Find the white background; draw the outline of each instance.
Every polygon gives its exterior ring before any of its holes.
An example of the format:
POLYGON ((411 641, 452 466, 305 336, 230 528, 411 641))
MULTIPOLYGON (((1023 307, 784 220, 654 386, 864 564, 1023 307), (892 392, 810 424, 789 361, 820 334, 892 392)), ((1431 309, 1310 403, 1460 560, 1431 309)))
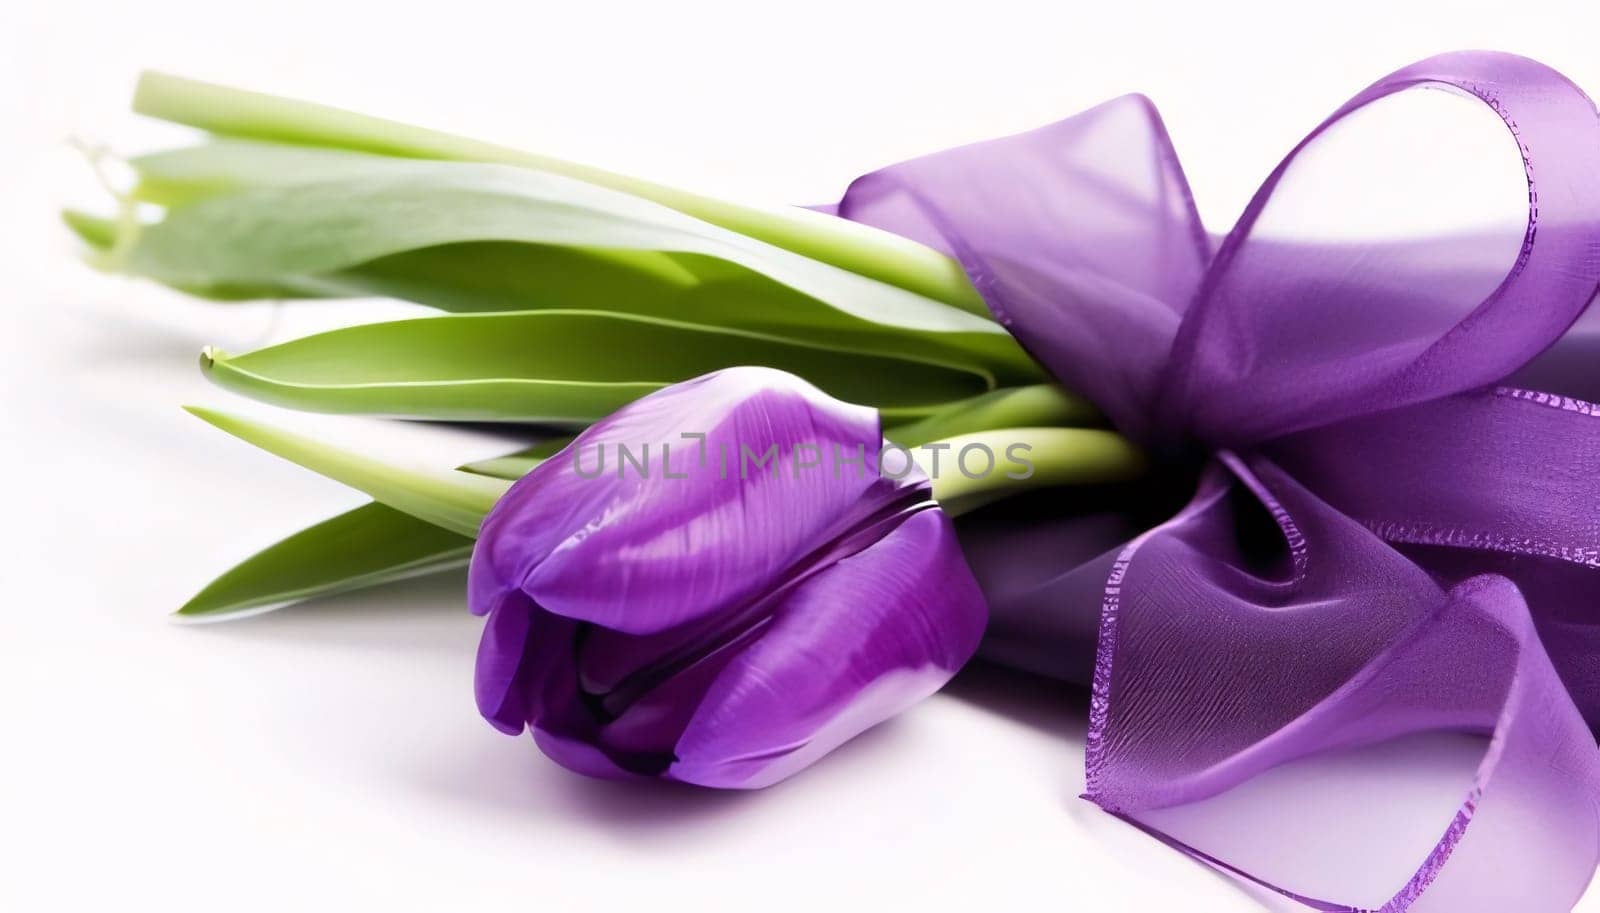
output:
MULTIPOLYGON (((544 761, 530 741, 500 737, 475 716, 469 681, 479 623, 464 612, 460 577, 414 582, 227 626, 177 627, 164 616, 214 573, 280 535, 360 499, 233 441, 179 412, 181 402, 239 405, 203 382, 193 362, 203 343, 238 349, 398 311, 387 303, 216 307, 80 267, 53 210, 95 194, 69 135, 132 152, 180 136, 125 113, 136 71, 146 66, 341 104, 731 196, 775 203, 833 199, 852 175, 903 157, 1042 124, 1128 90, 1151 94, 1166 115, 1209 225, 1224 228, 1277 157, 1328 111, 1378 75, 1439 50, 1487 46, 1533 55, 1600 91, 1600 16, 1594 3, 1178 3, 771 4, 693 0, 642 4, 283 1, 261 6, 179 0, 6 3, 0 38, 0 485, 0 909, 126 909, 148 902, 166 909, 886 909, 1257 910, 1266 902, 1079 801, 1084 701, 1072 692, 1033 693, 994 675, 968 679, 783 786, 754 795, 725 795, 587 782, 544 761)), ((485 452, 485 441, 428 439, 440 459, 485 452)), ((1600 911, 1600 889, 1579 909, 1600 911)))

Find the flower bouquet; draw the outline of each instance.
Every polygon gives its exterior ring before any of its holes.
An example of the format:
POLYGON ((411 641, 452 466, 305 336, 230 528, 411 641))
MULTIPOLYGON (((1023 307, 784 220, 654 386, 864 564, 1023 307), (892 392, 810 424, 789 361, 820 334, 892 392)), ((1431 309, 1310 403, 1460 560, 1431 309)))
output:
MULTIPOLYGON (((217 428, 368 494, 372 502, 304 529, 218 576, 177 613, 187 621, 232 619, 339 591, 469 564, 468 607, 486 617, 476 668, 476 701, 487 721, 583 774, 746 789, 778 782, 937 689, 974 656, 1091 687, 1086 798, 1208 864, 1318 909, 1555 910, 1571 908, 1600 857, 1600 435, 1589 306, 1600 286, 1600 120, 1583 92, 1543 65, 1509 55, 1461 52, 1420 62, 1377 81, 1335 112, 1284 158, 1226 237, 1206 233, 1155 107, 1130 95, 1033 132, 937 153, 858 178, 836 206, 767 211, 579 165, 318 106, 151 73, 139 83, 136 110, 206 132, 198 144, 132 159, 137 181, 113 214, 66 213, 93 264, 219 301, 389 296, 439 309, 440 315, 344 328, 241 354, 206 349, 200 368, 222 388, 289 409, 507 425, 526 437, 524 448, 460 467, 400 465, 214 410, 190 410, 217 428), (1259 226, 1301 197, 1299 159, 1353 111, 1416 87, 1449 88, 1488 107, 1516 139, 1529 193, 1520 249, 1503 270, 1473 237, 1334 243, 1265 238, 1259 226), (1485 739, 1471 788, 1393 883, 1355 890, 1350 874, 1379 860, 1238 846, 1228 835, 1263 823, 1221 813, 1210 801, 1289 761, 1441 730, 1485 739)), ((1286 834, 1318 822, 1268 822, 1286 834)))

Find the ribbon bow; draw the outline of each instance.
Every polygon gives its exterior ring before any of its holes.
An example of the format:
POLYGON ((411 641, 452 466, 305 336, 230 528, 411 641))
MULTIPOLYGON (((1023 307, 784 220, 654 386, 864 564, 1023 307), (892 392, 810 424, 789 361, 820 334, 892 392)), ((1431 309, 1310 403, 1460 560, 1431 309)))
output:
MULTIPOLYGON (((1062 383, 1094 400, 1120 430, 1161 453, 1206 455, 1194 497, 1176 515, 1095 559, 1059 538, 1036 538, 989 597, 997 618, 1060 618, 1073 600, 1098 604, 1086 762, 1087 798, 1211 864, 1321 910, 1565 911, 1585 889, 1600 854, 1600 615, 1600 408, 1581 400, 1600 378, 1583 351, 1592 329, 1579 321, 1600 286, 1600 125, 1593 102, 1557 72, 1521 57, 1472 51, 1430 58, 1382 78, 1330 115, 1272 172, 1219 247, 1203 229, 1167 133, 1149 100, 1130 95, 1032 133, 938 153, 859 178, 837 212, 940 248, 958 259, 997 317, 1062 383), (1454 88, 1488 105, 1518 142, 1529 189, 1526 231, 1508 271, 1485 278, 1485 252, 1468 239, 1376 244, 1280 243, 1257 231, 1305 152, 1342 119, 1374 101, 1414 87, 1454 88), (1365 843, 1322 834, 1327 821, 1237 816, 1238 803, 1216 801, 1258 774, 1302 757, 1440 731, 1486 735, 1470 786, 1450 812, 1422 825, 1433 847, 1408 859, 1377 858, 1365 843), (1497 385, 1535 382, 1552 392, 1497 385)), ((1362 796, 1345 796, 1345 817, 1361 818, 1362 796)))

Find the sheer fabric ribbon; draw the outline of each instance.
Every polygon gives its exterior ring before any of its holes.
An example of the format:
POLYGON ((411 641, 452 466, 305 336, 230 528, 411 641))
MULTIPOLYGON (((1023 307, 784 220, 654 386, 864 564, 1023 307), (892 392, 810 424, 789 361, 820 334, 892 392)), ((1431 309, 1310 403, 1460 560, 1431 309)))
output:
MULTIPOLYGON (((1473 52, 1436 56, 1383 77, 1333 113, 1274 169, 1220 245, 1204 232, 1167 133, 1149 100, 1129 95, 1038 131, 915 159, 857 179, 838 206, 838 215, 909 236, 955 256, 996 315, 1063 384, 1092 398, 1119 429, 1175 462, 1204 466, 1191 501, 1178 514, 1119 543, 1127 526, 1079 516, 974 560, 999 625, 1053 633, 1057 657, 1094 652, 1085 796, 1206 862, 1320 910, 1568 910, 1592 878, 1600 846, 1600 408, 1576 398, 1597 388, 1596 330, 1580 320, 1600 285, 1600 126, 1593 101, 1554 70, 1518 56, 1473 52), (1444 88, 1472 96, 1501 118, 1520 152, 1528 190, 1526 231, 1503 273, 1469 242, 1287 244, 1257 231, 1325 133, 1372 102, 1412 88, 1444 88), (1320 818, 1243 816, 1214 800, 1291 761, 1441 731, 1480 736, 1475 770, 1452 812, 1426 824, 1433 846, 1397 863, 1359 845, 1304 850, 1292 837, 1324 827, 1320 818), (1242 845, 1239 830, 1277 830, 1282 846, 1242 845), (1098 625, 1080 622, 1085 605, 1098 608, 1098 625)), ((1047 656, 1033 664, 1061 674, 1047 656)))

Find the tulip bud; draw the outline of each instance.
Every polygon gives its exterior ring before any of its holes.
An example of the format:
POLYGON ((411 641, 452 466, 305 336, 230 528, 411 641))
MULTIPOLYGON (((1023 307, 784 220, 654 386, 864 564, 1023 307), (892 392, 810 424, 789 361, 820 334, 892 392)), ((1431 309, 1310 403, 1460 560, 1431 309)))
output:
POLYGON ((876 411, 836 401, 800 379, 768 368, 733 368, 649 394, 592 426, 566 449, 515 484, 485 519, 471 560, 470 608, 488 617, 478 656, 476 684, 479 709, 495 727, 514 735, 529 727, 542 751, 566 767, 598 777, 652 776, 715 787, 754 788, 777 782, 941 687, 974 654, 986 620, 985 603, 926 477, 913 467, 878 467, 884 443, 876 411))

